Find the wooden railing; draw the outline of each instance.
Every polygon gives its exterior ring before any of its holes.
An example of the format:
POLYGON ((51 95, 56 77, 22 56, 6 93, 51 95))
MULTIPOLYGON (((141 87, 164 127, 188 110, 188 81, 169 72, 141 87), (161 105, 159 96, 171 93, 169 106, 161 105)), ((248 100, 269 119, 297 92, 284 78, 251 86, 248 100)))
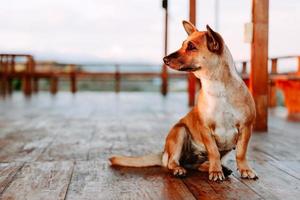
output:
MULTIPOLYGON (((123 64, 111 64, 87 63, 75 64, 59 63, 55 63, 52 65, 68 66, 68 70, 64 70, 61 66, 60 69, 53 69, 43 70, 43 67, 37 67, 40 63, 35 62, 33 57, 31 55, 15 54, 0 54, 1 61, 0 64, 0 87, 2 95, 10 94, 12 91, 12 79, 20 79, 22 83, 22 90, 25 95, 30 95, 34 92, 38 92, 39 88, 39 79, 48 79, 50 84, 49 90, 52 94, 56 94, 58 90, 58 85, 60 79, 69 79, 70 85, 70 91, 74 94, 77 90, 77 84, 78 80, 88 78, 94 78, 107 79, 114 80, 115 86, 114 88, 115 92, 120 92, 121 88, 121 83, 122 79, 126 79, 155 78, 166 78, 161 75, 159 67, 157 72, 121 72, 120 68, 123 64), (79 69, 86 66, 92 67, 103 66, 113 66, 115 71, 109 72, 92 72, 81 70, 79 69), (16 59, 24 57, 26 60, 24 64, 26 66, 24 70, 20 71, 15 70, 16 63, 16 59)), ((178 79, 186 78, 187 74, 185 73, 169 73, 167 78, 178 79)), ((133 66, 153 66, 155 65, 135 64, 133 66)), ((131 66, 134 64, 125 64, 123 65, 127 65, 131 66)))
MULTIPOLYGON (((268 103, 269 107, 275 107, 277 104, 277 99, 276 94, 277 88, 275 84, 275 81, 280 78, 291 79, 300 79, 300 56, 296 55, 297 56, 288 56, 272 57, 268 59, 271 63, 271 69, 269 75, 269 94, 268 103), (297 59, 297 67, 296 71, 292 72, 279 73, 278 70, 278 61, 280 60, 284 60, 286 59, 297 59)), ((249 61, 241 61, 238 63, 241 63, 242 67, 242 76, 247 82, 247 77, 249 76, 247 72, 247 68, 249 64, 249 61)))
MULTIPOLYGON (((114 66, 114 70, 111 72, 91 72, 80 70, 81 67, 88 66, 100 66, 104 64, 94 63, 69 64, 57 63, 53 65, 68 66, 68 70, 54 69, 43 70, 43 67, 36 67, 36 65, 40 65, 40 63, 36 63, 33 56, 24 54, 0 54, 0 86, 1 94, 10 94, 12 91, 12 79, 20 79, 22 83, 22 89, 25 95, 29 95, 39 90, 39 79, 48 79, 50 83, 49 91, 53 94, 57 93, 58 89, 58 84, 60 79, 68 79, 70 83, 70 91, 74 94, 77 90, 77 84, 78 80, 88 78, 97 78, 114 80, 114 88, 115 92, 120 92, 122 79, 135 78, 133 79, 148 78, 161 78, 165 82, 163 79, 176 78, 182 79, 187 78, 187 73, 168 73, 168 77, 164 77, 160 71, 154 72, 121 72, 120 67, 125 65, 119 64, 110 64, 110 66, 114 66), (25 69, 21 71, 16 70, 17 60, 19 58, 24 58, 25 69)), ((284 56, 282 57, 270 58, 271 63, 269 105, 274 107, 276 104, 276 88, 273 79, 280 74, 278 74, 278 60, 285 59, 298 59, 298 71, 300 74, 300 56, 284 56)), ((241 64, 241 75, 247 84, 249 80, 249 76, 247 73, 247 68, 249 64, 249 61, 239 61, 238 64, 241 64)), ((144 64, 134 65, 137 66, 145 66, 144 64)), ((168 85, 162 84, 163 87, 168 87, 168 85)), ((165 88, 164 88, 160 91, 165 91, 165 88)), ((151 67, 155 65, 147 65, 151 67)))
POLYGON ((22 79, 22 86, 24 93, 24 94, 29 95, 32 89, 32 83, 31 85, 32 77, 33 72, 34 74, 35 68, 35 63, 33 58, 31 55, 23 54, 0 54, 0 78, 1 76, 0 85, 0 91, 3 96, 12 92, 12 80, 16 77, 20 79, 22 79), (19 58, 24 58, 25 60, 25 70, 21 73, 16 70, 16 59, 18 59, 19 58))

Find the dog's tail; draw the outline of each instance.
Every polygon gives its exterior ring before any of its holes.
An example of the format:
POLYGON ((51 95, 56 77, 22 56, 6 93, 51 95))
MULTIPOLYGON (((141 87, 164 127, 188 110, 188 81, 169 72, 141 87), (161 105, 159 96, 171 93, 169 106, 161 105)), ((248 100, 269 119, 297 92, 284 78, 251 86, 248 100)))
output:
POLYGON ((110 162, 112 166, 117 166, 136 167, 143 167, 158 166, 162 166, 162 153, 158 153, 156 154, 151 154, 143 156, 135 157, 120 156, 116 156, 109 158, 110 162))

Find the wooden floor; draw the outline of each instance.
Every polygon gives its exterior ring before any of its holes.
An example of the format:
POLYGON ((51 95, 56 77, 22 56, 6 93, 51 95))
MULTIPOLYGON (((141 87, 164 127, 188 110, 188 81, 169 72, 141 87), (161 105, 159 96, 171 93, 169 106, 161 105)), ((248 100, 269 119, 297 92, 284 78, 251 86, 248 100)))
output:
POLYGON ((10 98, 0 99, 0 199, 43 199, 51 200, 68 199, 72 200, 83 199, 101 199, 105 200, 114 199, 173 199, 281 199, 300 199, 300 123, 287 122, 284 118, 285 112, 282 108, 270 112, 269 130, 267 134, 257 133, 253 135, 249 149, 249 155, 250 163, 259 175, 259 181, 241 180, 236 170, 233 153, 229 155, 227 164, 235 173, 222 183, 216 183, 208 181, 207 174, 194 171, 190 171, 187 178, 183 179, 174 178, 165 170, 158 167, 138 169, 126 168, 112 168, 108 165, 107 158, 113 154, 138 155, 161 151, 169 128, 182 116, 188 111, 187 104, 187 97, 185 93, 170 94, 166 99, 156 93, 122 93, 118 95, 111 93, 96 93, 82 92, 75 95, 68 93, 59 93, 55 96, 51 96, 47 93, 40 93, 30 99, 25 99, 21 94, 16 93, 10 98))

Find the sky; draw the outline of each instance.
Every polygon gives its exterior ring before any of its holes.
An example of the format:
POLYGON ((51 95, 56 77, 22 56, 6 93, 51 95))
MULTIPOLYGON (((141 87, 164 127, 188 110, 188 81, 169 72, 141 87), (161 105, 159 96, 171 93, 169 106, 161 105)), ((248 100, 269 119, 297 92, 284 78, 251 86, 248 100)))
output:
MULTIPOLYGON (((163 52, 164 11, 161 6, 161 0, 8 0, 0 0, 0 53, 28 53, 33 54, 37 60, 54 60, 64 62, 112 62, 161 63, 163 52)), ((269 49, 269 56, 300 55, 300 0, 270 0, 269 49)), ((243 36, 244 24, 251 21, 251 0, 219 0, 219 30, 236 60, 250 59, 250 45, 244 42, 243 36)), ((169 0, 169 16, 170 20, 169 45, 169 53, 179 48, 186 36, 181 21, 188 18, 188 0, 169 0)), ((197 0, 197 26, 199 30, 204 30, 206 23, 215 28, 214 0, 197 0)))

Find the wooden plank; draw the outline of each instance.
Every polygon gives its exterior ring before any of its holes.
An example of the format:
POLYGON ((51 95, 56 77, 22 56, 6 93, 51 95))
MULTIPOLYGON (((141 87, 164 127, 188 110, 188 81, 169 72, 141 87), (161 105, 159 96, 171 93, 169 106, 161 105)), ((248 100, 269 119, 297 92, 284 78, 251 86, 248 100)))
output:
POLYGON ((181 180, 173 177, 159 167, 147 168, 112 168, 100 161, 78 161, 75 166, 73 175, 66 199, 87 199, 94 200, 119 199, 130 199, 134 200, 147 199, 170 199, 174 200, 178 199, 195 199, 181 180))
POLYGON ((210 181, 208 179, 208 174, 206 173, 194 172, 189 174, 187 178, 183 180, 188 187, 192 192, 197 199, 243 199, 247 200, 254 199, 261 199, 261 197, 244 184, 234 177, 232 176, 228 177, 226 180, 221 183, 210 181))
MULTIPOLYGON (((293 177, 269 163, 269 161, 253 161, 249 163, 258 174, 259 178, 258 180, 251 180, 241 179, 239 173, 233 169, 234 175, 242 182, 265 199, 288 199, 295 200, 299 198, 300 192, 299 188, 300 182, 297 178, 293 177)), ((230 163, 232 168, 235 163, 230 163)))
POLYGON ((188 177, 184 179, 183 180, 183 181, 192 193, 196 198, 197 199, 210 200, 222 200, 224 199, 220 194, 216 193, 213 187, 208 183, 207 178, 207 174, 203 173, 198 173, 198 175, 197 176, 195 172, 189 172, 188 177))
POLYGON ((269 121, 269 126, 275 130, 278 130, 273 133, 275 133, 279 132, 281 136, 285 138, 285 140, 289 140, 300 141, 300 136, 299 131, 300 127, 300 123, 290 121, 286 118, 288 114, 286 109, 279 108, 277 107, 273 112, 272 116, 270 116, 269 121), (290 137, 285 137, 288 135, 290 137))
POLYGON ((252 93, 256 106, 256 113, 255 130, 260 131, 267 131, 268 109, 268 34, 269 0, 252 0, 252 11, 253 33, 253 41, 251 47, 251 62, 250 85, 250 89, 252 93))
POLYGON ((300 161, 298 160, 293 160, 291 161, 271 161, 270 164, 274 165, 274 166, 290 175, 300 180, 300 161))
POLYGON ((20 170, 23 165, 22 163, 0 163, 0 196, 3 192, 9 185, 13 180, 17 172, 20 170))
POLYGON ((57 137, 53 141, 37 159, 39 161, 49 161, 70 160, 87 160, 90 147, 90 143, 91 141, 94 128, 92 123, 89 121, 81 120, 77 120, 73 119, 73 120, 68 122, 68 129, 57 130, 57 137))
POLYGON ((0 162, 16 162, 33 161, 37 159, 37 158, 52 141, 52 137, 47 136, 48 132, 44 130, 38 129, 40 130, 34 130, 30 130, 18 131, 14 132, 10 132, 3 136, 0 133, 0 162))
POLYGON ((282 134, 287 132, 277 132, 276 130, 272 129, 270 131, 270 136, 263 139, 265 139, 266 140, 257 143, 256 145, 257 149, 258 149, 267 153, 277 160, 299 160, 300 158, 300 152, 298 151, 299 147, 299 140, 296 140, 296 137, 288 137, 290 136, 288 134, 284 135, 282 134), (288 138, 283 138, 286 137, 288 138))
POLYGON ((4 192, 3 191, 2 197, 3 199, 28 200, 37 200, 41 199, 54 200, 61 200, 65 199, 66 192, 71 178, 73 167, 73 162, 33 162, 28 164, 25 164, 21 171, 16 176, 14 180, 4 192))

